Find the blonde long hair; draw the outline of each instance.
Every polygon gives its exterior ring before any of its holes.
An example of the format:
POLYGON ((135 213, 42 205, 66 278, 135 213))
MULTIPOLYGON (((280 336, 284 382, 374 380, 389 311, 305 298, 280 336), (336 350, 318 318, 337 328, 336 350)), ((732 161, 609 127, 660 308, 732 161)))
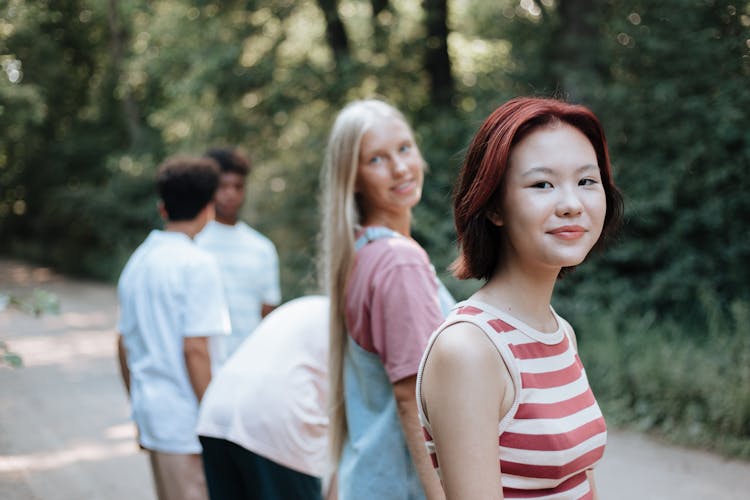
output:
POLYGON ((347 418, 344 403, 343 365, 348 338, 346 327, 346 287, 355 257, 355 232, 359 226, 362 215, 355 196, 355 186, 362 138, 378 119, 389 117, 398 118, 409 126, 403 115, 394 107, 380 100, 370 99, 353 101, 342 109, 334 122, 327 145, 321 179, 322 195, 321 247, 319 269, 323 287, 330 299, 329 379, 330 383, 329 410, 330 414, 329 435, 331 465, 336 468, 347 434, 347 418))

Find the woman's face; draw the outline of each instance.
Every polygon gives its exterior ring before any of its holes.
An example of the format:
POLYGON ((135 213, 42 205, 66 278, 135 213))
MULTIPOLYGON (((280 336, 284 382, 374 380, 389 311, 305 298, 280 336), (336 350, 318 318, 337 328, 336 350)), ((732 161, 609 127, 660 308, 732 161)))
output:
POLYGON ((399 118, 385 117, 377 120, 371 128, 364 134, 360 146, 360 153, 355 188, 363 214, 364 225, 381 224, 388 225, 388 221, 410 214, 411 209, 420 201, 423 181, 424 161, 416 145, 409 127, 399 118))
POLYGON ((561 123, 536 129, 512 148, 501 211, 491 220, 505 229, 507 263, 556 269, 580 264, 598 240, 602 231, 606 210, 606 200, 595 150, 586 136, 576 128, 567 124, 561 123))

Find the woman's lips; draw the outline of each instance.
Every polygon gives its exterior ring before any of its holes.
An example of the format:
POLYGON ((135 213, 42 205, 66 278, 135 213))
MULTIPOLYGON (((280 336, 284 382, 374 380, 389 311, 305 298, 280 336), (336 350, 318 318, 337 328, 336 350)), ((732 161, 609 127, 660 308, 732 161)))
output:
POLYGON ((564 226, 548 231, 548 233, 560 238, 568 240, 573 240, 581 238, 586 232, 586 231, 583 227, 575 225, 571 225, 567 226, 564 226))
POLYGON ((416 186, 416 182, 413 180, 408 180, 410 181, 403 182, 392 188, 396 193, 402 194, 412 191, 416 186))

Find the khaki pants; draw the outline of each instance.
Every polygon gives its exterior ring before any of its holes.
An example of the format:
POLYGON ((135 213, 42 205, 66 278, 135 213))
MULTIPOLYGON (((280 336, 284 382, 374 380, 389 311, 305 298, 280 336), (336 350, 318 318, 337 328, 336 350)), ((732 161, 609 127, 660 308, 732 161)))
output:
POLYGON ((148 450, 153 473, 158 500, 208 500, 208 495, 201 457, 199 454, 178 454, 166 453, 148 450))

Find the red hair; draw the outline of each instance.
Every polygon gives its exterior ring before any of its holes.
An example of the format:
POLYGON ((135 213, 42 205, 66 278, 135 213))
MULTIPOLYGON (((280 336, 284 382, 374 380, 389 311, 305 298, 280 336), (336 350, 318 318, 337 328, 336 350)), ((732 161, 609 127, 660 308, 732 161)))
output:
POLYGON ((487 213, 499 206, 509 165, 512 148, 530 133, 538 128, 561 122, 575 127, 589 139, 596 153, 607 204, 602 235, 594 248, 599 247, 608 240, 620 225, 623 209, 622 196, 614 183, 605 135, 598 119, 588 108, 563 102, 555 99, 520 97, 506 102, 491 113, 476 133, 467 151, 453 194, 454 218, 460 254, 451 267, 456 277, 460 279, 475 278, 489 280, 503 258, 502 229, 489 221, 487 213))

